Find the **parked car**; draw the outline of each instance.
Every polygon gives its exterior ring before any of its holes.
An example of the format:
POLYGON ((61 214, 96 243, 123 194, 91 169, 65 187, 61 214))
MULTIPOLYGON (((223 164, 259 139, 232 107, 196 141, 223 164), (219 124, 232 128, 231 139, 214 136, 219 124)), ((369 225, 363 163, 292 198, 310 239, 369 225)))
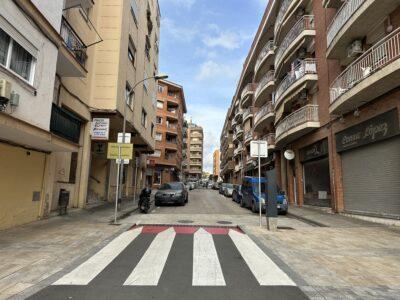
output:
POLYGON ((172 182, 170 183, 166 183, 161 185, 158 191, 156 192, 155 197, 155 205, 158 206, 162 204, 175 204, 184 205, 189 202, 188 201, 188 192, 185 186, 182 182, 172 182))
POLYGON ((233 184, 227 183, 224 190, 224 196, 227 197, 232 197, 233 192, 234 188, 233 184))
POLYGON ((219 185, 221 185, 217 182, 214 182, 213 185, 212 189, 215 190, 219 190, 219 185))
MULTIPOLYGON (((259 193, 259 181, 258 177, 247 177, 249 176, 243 178, 242 187, 242 196, 240 204, 241 207, 245 207, 250 208, 254 213, 259 212, 259 200, 260 202, 259 193)), ((262 211, 265 211, 266 187, 266 178, 261 178, 261 185, 262 211)))
POLYGON ((219 194, 223 194, 222 195, 224 194, 224 190, 226 185, 226 183, 221 183, 221 185, 219 187, 219 194))
POLYGON ((195 183, 193 182, 188 182, 189 190, 194 190, 195 188, 195 183))
POLYGON ((212 189, 214 185, 214 183, 212 182, 208 182, 207 187, 208 189, 212 189))
POLYGON ((278 187, 277 204, 277 209, 279 214, 286 215, 288 211, 288 202, 286 198, 285 192, 284 191, 280 191, 278 187))
POLYGON ((234 188, 232 196, 232 200, 236 202, 236 203, 240 203, 241 202, 242 194, 242 186, 240 185, 235 185, 234 188))

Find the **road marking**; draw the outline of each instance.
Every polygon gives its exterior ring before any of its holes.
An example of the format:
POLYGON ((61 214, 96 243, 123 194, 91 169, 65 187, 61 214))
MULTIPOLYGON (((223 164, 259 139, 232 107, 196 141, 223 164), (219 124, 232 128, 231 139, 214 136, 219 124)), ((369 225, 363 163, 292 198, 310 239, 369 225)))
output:
POLYGON ((280 269, 247 235, 238 232, 230 229, 229 235, 242 256, 246 262, 248 266, 260 285, 265 286, 295 286, 296 284, 289 278, 287 274, 280 269))
POLYGON ((224 286, 226 285, 216 250, 213 239, 212 235, 206 231, 202 227, 194 234, 193 255, 193 269, 192 286, 224 286))
POLYGON ((176 234, 172 226, 170 228, 162 232, 157 234, 157 235, 135 268, 124 283, 124 285, 145 286, 154 286, 158 285, 159 280, 163 270, 174 240, 176 234))
POLYGON ((107 245, 94 255, 86 261, 80 265, 72 271, 61 278, 57 281, 52 284, 55 285, 87 285, 119 255, 129 244, 139 236, 142 231, 142 227, 124 232, 113 240, 107 245))

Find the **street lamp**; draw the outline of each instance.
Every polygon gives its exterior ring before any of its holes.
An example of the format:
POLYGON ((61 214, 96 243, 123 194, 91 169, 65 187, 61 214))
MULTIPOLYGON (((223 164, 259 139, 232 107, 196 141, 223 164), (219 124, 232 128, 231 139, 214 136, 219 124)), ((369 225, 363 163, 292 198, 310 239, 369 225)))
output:
MULTIPOLYGON (((155 81, 164 79, 168 79, 168 75, 164 74, 157 74, 157 75, 150 77, 144 78, 144 79, 137 82, 131 89, 128 94, 128 99, 132 94, 137 86, 147 80, 151 79, 155 79, 155 81)), ((124 101, 123 112, 123 132, 122 143, 125 143, 126 127, 126 105, 127 105, 126 101, 124 101)), ((120 162, 121 164, 119 176, 119 181, 117 186, 122 187, 123 174, 124 170, 124 165, 121 160, 120 162)), ((117 213, 118 201, 116 201, 115 206, 115 210, 114 223, 118 222, 117 221, 117 213)), ((120 188, 120 189, 116 191, 118 196, 122 201, 122 188, 120 188)), ((137 176, 136 172, 135 175, 134 198, 136 195, 136 174, 137 176)))

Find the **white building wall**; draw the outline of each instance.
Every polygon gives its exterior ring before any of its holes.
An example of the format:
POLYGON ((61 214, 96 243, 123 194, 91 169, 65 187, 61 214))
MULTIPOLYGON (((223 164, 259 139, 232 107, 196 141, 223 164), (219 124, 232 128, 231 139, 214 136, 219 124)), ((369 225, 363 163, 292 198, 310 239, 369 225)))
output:
MULTIPOLYGON (((57 47, 46 38, 42 33, 14 3, 12 0, 1 0, 0 11, 0 27, 8 27, 8 34, 13 38, 17 38, 28 46, 33 53, 36 59, 36 66, 34 70, 34 79, 32 83, 29 83, 11 71, 0 65, 0 79, 5 79, 12 83, 12 90, 20 95, 19 106, 12 110, 8 108, 7 112, 14 117, 46 130, 49 130, 51 111, 54 89, 54 84, 58 51, 57 47)), ((35 0, 35 2, 50 2, 53 0, 35 0)))
POLYGON ((58 33, 60 31, 61 23, 61 19, 63 11, 64 4, 64 0, 31 0, 33 4, 37 7, 50 23, 55 29, 58 33))

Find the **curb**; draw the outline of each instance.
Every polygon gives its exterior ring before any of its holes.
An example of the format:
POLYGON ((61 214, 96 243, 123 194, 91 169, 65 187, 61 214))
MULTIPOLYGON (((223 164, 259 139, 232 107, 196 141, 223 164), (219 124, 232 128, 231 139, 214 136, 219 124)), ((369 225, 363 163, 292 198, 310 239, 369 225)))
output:
POLYGON ((321 227, 329 227, 329 226, 320 222, 312 220, 312 219, 302 216, 297 215, 292 213, 289 211, 288 210, 287 215, 291 217, 299 220, 314 226, 321 227))
MULTIPOLYGON (((133 213, 137 211, 138 211, 138 207, 133 207, 135 208, 130 208, 119 212, 117 215, 117 220, 120 220, 125 218, 129 216, 133 213)), ((109 221, 110 223, 114 222, 114 218, 110 218, 109 221)))

